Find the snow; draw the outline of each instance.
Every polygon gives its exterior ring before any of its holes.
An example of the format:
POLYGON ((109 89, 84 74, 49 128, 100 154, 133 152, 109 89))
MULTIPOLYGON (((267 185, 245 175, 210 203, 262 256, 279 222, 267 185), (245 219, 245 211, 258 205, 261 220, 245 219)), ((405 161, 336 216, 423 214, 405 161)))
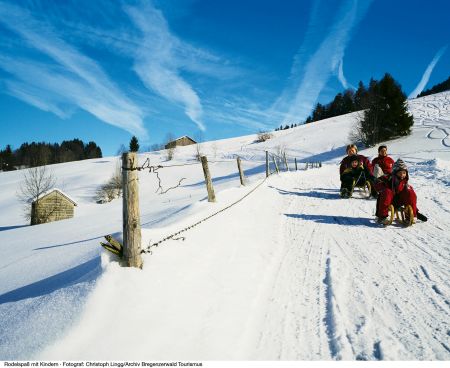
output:
MULTIPOLYGON (((411 182, 417 193, 419 210, 429 216, 429 221, 404 228, 397 225, 381 228, 374 221, 375 200, 338 198, 338 166, 358 113, 349 114, 274 133, 273 138, 263 143, 254 143, 256 135, 203 143, 200 150, 208 156, 217 199, 217 203, 208 203, 201 165, 195 160, 196 146, 177 147, 174 160, 166 161, 163 151, 139 155, 141 164, 149 157, 151 164, 165 166, 158 170, 164 189, 174 186, 184 177, 181 186, 162 195, 155 193, 158 188, 156 174, 139 171, 143 249, 235 203, 229 208, 156 247, 143 256, 143 270, 120 267, 117 258, 100 247, 99 242, 106 233, 122 238, 122 204, 120 198, 104 205, 95 203, 95 192, 113 173, 119 158, 110 157, 50 166, 60 186, 78 205, 73 219, 30 227, 26 222, 16 194, 23 171, 0 173, 0 360, 44 359, 67 360, 284 360, 450 360, 450 283, 449 273, 450 237, 450 96, 448 92, 408 101, 415 120, 412 135, 387 142, 391 157, 404 159, 409 166, 411 182), (285 151, 289 157, 291 171, 272 175, 265 181, 265 150, 275 153, 285 151), (242 157, 248 185, 240 186, 236 163, 236 156, 242 157), (322 161, 324 167, 304 170, 304 161, 322 161), (299 171, 294 171, 293 157, 299 160, 299 171)), ((374 147, 359 152, 372 158, 377 153, 374 147)))

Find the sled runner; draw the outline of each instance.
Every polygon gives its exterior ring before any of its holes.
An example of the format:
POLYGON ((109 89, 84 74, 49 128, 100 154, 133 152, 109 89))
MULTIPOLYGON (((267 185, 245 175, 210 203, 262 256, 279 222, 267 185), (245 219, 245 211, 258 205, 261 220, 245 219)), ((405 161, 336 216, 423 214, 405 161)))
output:
POLYGON ((356 179, 353 184, 350 196, 352 196, 355 190, 355 188, 357 189, 358 197, 367 199, 371 197, 371 183, 367 180, 365 180, 362 184, 361 181, 357 182, 356 179))
POLYGON ((413 210, 411 205, 401 206, 395 209, 393 205, 389 205, 389 214, 387 220, 384 224, 386 226, 391 225, 394 220, 395 217, 403 226, 407 227, 411 226, 415 221, 414 220, 414 215, 413 210))
POLYGON ((101 246, 120 257, 122 257, 123 253, 123 247, 121 243, 115 239, 110 235, 106 235, 105 238, 107 242, 108 243, 100 242, 101 246))

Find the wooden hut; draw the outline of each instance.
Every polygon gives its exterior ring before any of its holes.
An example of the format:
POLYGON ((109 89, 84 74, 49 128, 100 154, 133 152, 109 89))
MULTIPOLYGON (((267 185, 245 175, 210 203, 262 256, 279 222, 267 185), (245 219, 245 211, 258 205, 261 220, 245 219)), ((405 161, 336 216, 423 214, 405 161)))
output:
POLYGON ((33 225, 61 220, 71 218, 74 216, 74 207, 77 206, 76 202, 61 190, 54 188, 42 194, 39 199, 36 200, 31 203, 31 225, 33 225))
POLYGON ((173 148, 177 146, 185 146, 190 145, 198 143, 197 142, 191 138, 187 136, 182 136, 184 137, 181 137, 169 142, 165 145, 165 149, 168 149, 173 148))

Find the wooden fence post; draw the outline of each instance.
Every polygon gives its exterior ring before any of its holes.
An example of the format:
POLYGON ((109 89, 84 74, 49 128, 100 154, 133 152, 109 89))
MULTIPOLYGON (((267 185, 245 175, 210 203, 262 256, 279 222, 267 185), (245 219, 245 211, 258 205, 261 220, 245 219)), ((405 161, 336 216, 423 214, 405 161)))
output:
POLYGON ((272 155, 272 159, 276 170, 277 174, 279 173, 278 164, 277 164, 275 156, 272 155))
POLYGON ((122 154, 123 205, 123 258, 127 267, 135 267, 142 268, 143 263, 141 256, 141 227, 140 222, 139 199, 138 173, 137 168, 137 154, 134 152, 127 152, 122 154))
POLYGON ((266 177, 270 176, 269 175, 269 164, 268 151, 264 152, 266 153, 266 177))
POLYGON ((298 169, 297 163, 297 159, 295 158, 294 157, 295 167, 295 171, 299 170, 298 169))
POLYGON ((286 167, 286 171, 289 171, 288 162, 287 164, 286 154, 285 153, 283 154, 284 158, 284 162, 286 167))
POLYGON ((244 176, 241 165, 241 161, 240 157, 237 157, 237 163, 240 177, 240 181, 241 185, 245 186, 244 180, 244 176))
POLYGON ((208 193, 208 201, 211 202, 216 202, 214 190, 212 183, 210 174, 208 166, 207 157, 205 156, 201 156, 201 158, 202 166, 205 178, 206 185, 208 193))

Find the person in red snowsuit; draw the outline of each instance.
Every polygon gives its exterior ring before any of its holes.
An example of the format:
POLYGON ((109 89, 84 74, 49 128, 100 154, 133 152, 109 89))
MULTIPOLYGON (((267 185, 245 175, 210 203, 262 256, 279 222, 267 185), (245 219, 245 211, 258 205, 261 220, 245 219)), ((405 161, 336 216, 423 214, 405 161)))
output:
POLYGON ((387 151, 387 146, 384 145, 380 145, 378 149, 378 157, 377 157, 373 159, 371 164, 374 169, 377 164, 383 172, 383 174, 391 174, 394 163, 394 160, 390 157, 388 156, 387 151))
POLYGON ((427 219, 424 215, 419 213, 417 207, 417 196, 412 186, 408 182, 409 178, 408 169, 406 165, 402 159, 398 159, 393 166, 392 173, 384 175, 377 179, 375 187, 379 194, 377 201, 376 216, 378 217, 378 221, 384 223, 388 215, 388 208, 391 204, 396 208, 402 206, 411 205, 415 217, 425 222, 427 219))

